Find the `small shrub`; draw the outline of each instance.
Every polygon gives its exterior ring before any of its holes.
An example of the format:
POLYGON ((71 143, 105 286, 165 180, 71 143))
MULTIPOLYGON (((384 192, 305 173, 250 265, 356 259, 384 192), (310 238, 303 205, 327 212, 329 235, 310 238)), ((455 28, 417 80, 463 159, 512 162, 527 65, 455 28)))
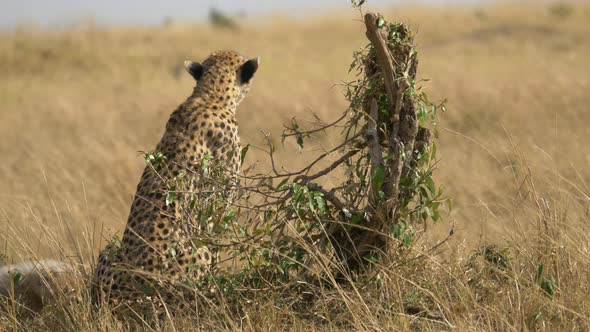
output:
POLYGON ((220 28, 231 29, 237 29, 238 26, 234 19, 229 16, 221 11, 215 8, 211 8, 209 12, 209 17, 208 15, 209 22, 212 26, 220 28))
POLYGON ((549 6, 548 10, 551 15, 559 19, 566 19, 573 15, 574 11, 574 7, 570 4, 563 2, 559 2, 549 6))

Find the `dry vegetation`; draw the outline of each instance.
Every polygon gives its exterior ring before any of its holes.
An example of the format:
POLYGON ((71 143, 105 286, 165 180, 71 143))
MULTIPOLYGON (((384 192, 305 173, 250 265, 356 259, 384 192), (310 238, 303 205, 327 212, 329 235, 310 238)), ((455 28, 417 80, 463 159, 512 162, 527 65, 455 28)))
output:
MULTIPOLYGON (((576 6, 565 16, 540 6, 438 9, 404 8, 382 12, 388 19, 405 21, 416 31, 420 62, 419 77, 432 79, 425 86, 434 100, 448 98, 447 111, 440 122, 438 181, 453 201, 453 210, 428 229, 416 249, 431 247, 454 230, 453 238, 421 259, 398 267, 394 261, 375 272, 379 279, 364 277, 348 289, 325 289, 324 300, 300 308, 277 304, 282 294, 268 294, 235 316, 222 310, 214 315, 168 322, 168 328, 184 329, 307 330, 590 330, 590 215, 590 151, 587 146, 590 96, 590 7, 576 6)), ((347 79, 352 53, 367 42, 358 13, 352 12, 296 21, 285 17, 266 18, 237 31, 173 24, 155 28, 100 28, 92 26, 49 32, 26 28, 0 34, 0 149, 3 157, 0 166, 0 244, 6 264, 34 258, 71 259, 88 271, 97 252, 112 235, 122 230, 143 164, 139 151, 153 148, 171 111, 189 94, 193 81, 180 67, 186 56, 201 59, 215 49, 235 49, 249 56, 263 57, 252 91, 237 113, 242 141, 261 147, 264 132, 269 132, 279 144, 282 126, 293 118, 313 120, 312 112, 328 121, 348 107, 336 83, 347 79)), ((87 291, 81 291, 80 301, 70 299, 45 309, 37 319, 20 321, 12 314, 1 316, 0 330, 18 326, 46 330, 114 330, 122 326, 107 315, 96 315, 87 301, 87 291)), ((275 157, 287 168, 299 168, 323 147, 331 147, 330 137, 317 135, 300 151, 290 139, 275 157)), ((264 153, 252 148, 246 163, 265 162, 264 153)))

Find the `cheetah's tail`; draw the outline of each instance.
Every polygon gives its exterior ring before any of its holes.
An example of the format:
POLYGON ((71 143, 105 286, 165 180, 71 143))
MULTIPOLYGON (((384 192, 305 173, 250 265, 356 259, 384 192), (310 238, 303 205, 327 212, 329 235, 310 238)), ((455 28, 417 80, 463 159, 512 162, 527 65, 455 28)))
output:
POLYGON ((0 300, 14 300, 33 311, 39 311, 47 304, 53 302, 58 296, 75 290, 80 289, 81 276, 79 271, 75 268, 73 264, 52 260, 42 260, 38 261, 29 261, 11 265, 0 266, 0 300))

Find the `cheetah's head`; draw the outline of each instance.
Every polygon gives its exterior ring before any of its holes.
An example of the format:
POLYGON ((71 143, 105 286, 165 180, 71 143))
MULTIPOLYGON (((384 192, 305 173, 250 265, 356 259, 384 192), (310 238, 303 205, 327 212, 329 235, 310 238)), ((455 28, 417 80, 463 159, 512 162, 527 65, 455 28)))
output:
POLYGON ((253 77, 258 68, 260 62, 260 58, 251 59, 249 60, 237 53, 232 51, 217 51, 212 54, 201 63, 185 60, 185 68, 189 73, 197 82, 193 95, 210 99, 214 102, 218 102, 232 106, 237 106, 249 91, 253 77))

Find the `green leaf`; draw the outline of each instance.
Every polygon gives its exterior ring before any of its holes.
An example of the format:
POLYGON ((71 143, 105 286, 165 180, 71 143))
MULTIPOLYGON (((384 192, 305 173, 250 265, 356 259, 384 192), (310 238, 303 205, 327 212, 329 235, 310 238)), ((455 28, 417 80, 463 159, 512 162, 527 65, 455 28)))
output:
POLYGON ((436 159, 437 149, 437 145, 433 143, 431 147, 431 158, 436 159))
POLYGON ((323 194, 319 193, 316 193, 315 198, 315 199, 320 215, 326 214, 328 212, 327 209, 325 200, 323 194))
POLYGON ((400 238, 401 236, 404 232, 406 228, 404 224, 402 223, 397 223, 392 226, 392 235, 396 238, 400 238))
POLYGON ((422 124, 427 118, 428 116, 428 111, 426 107, 423 103, 420 103, 420 115, 419 119, 422 124))
POLYGON ((356 213, 352 216, 351 223, 354 224, 359 224, 364 218, 364 214, 362 213, 356 213))
POLYGON ((166 196, 166 200, 165 202, 166 206, 170 205, 172 203, 176 200, 176 193, 174 191, 170 191, 166 196))
POLYGON ((262 257, 264 257, 266 259, 270 259, 270 253, 269 249, 265 249, 267 248, 263 249, 262 253, 262 257))
POLYGON ((301 149, 302 147, 303 149, 303 134, 302 136, 299 132, 297 135, 297 143, 301 149))
POLYGON ((147 164, 149 164, 154 158, 154 156, 148 153, 145 153, 144 155, 144 159, 147 164))
POLYGON ((552 296, 554 295, 556 288, 556 282, 553 276, 551 279, 547 279, 543 278, 543 280, 541 284, 541 288, 547 295, 552 296))
POLYGON ((239 165, 243 165, 246 155, 249 149, 250 144, 247 144, 243 149, 242 147, 241 156, 241 164, 239 165))
POLYGON ((172 246, 170 246, 170 249, 169 249, 171 257, 176 257, 177 253, 176 249, 172 246))
POLYGON ((306 187, 301 185, 297 183, 293 183, 293 189, 294 195, 293 199, 296 203, 300 203, 306 188, 306 187))
POLYGON ((436 195, 436 187, 434 181, 432 177, 427 177, 425 183, 426 181, 426 187, 427 185, 429 192, 430 190, 431 197, 437 196, 436 195))
POLYGON ((385 177, 385 170, 383 166, 384 165, 379 165, 375 171, 375 172, 372 179, 373 189, 376 192, 380 191, 383 185, 385 177))
POLYGON ((366 1, 367 0, 351 0, 352 6, 355 8, 361 7, 366 1))
POLYGON ((381 17, 379 17, 377 21, 377 25, 378 27, 382 27, 385 23, 385 20, 381 17))
POLYGON ((233 210, 229 210, 228 214, 224 217, 223 221, 226 222, 230 221, 234 216, 235 215, 235 211, 233 210))
POLYGON ((434 222, 438 221, 440 219, 440 215, 437 209, 435 209, 432 211, 432 215, 431 217, 434 222))
POLYGON ((312 190, 312 192, 309 192, 308 199, 308 205, 311 211, 314 212, 315 212, 315 202, 314 198, 315 194, 312 190))
POLYGON ((410 233, 406 233, 403 239, 403 244, 407 246, 411 245, 413 240, 413 233, 409 232, 410 233))
POLYGON ((143 294, 147 296, 152 296, 156 294, 156 292, 154 288, 150 286, 144 286, 142 289, 143 294))
POLYGON ((13 283, 15 286, 19 284, 23 279, 24 277, 22 273, 18 271, 14 271, 12 277, 13 283))
POLYGON ((155 165, 157 165, 161 163, 166 159, 165 155, 161 152, 155 152, 153 153, 145 152, 144 155, 145 162, 149 164, 151 163, 155 165))
POLYGON ((290 178, 288 177, 284 179, 283 179, 276 188, 277 190, 282 188, 289 180, 290 178))
POLYGON ((540 281, 543 273, 544 267, 544 266, 541 262, 538 266, 537 271, 536 278, 535 276, 535 281, 538 282, 540 281))

